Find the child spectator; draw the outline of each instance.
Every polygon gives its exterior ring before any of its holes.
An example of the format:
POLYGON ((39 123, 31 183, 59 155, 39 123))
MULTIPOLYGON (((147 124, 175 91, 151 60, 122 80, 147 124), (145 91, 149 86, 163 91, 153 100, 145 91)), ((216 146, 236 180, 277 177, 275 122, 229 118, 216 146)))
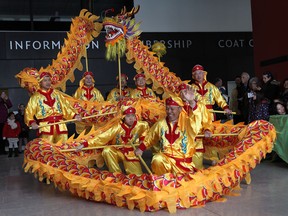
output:
POLYGON ((9 152, 8 157, 12 157, 13 149, 14 146, 14 156, 17 157, 18 157, 18 146, 17 142, 19 141, 18 137, 21 131, 20 123, 19 122, 15 120, 15 116, 13 112, 10 112, 8 115, 7 121, 4 126, 3 131, 3 139, 7 139, 9 144, 9 152))

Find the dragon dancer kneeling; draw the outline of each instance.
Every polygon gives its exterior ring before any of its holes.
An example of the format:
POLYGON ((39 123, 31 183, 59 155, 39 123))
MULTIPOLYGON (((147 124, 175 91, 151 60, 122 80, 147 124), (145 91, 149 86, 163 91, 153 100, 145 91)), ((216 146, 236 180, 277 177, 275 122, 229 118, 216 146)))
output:
POLYGON ((131 144, 141 144, 143 141, 149 129, 148 123, 143 121, 138 121, 136 115, 136 109, 130 106, 122 106, 121 109, 122 114, 122 118, 119 123, 111 127, 107 130, 100 134, 94 137, 87 142, 81 143, 83 144, 77 148, 80 150, 84 147, 105 146, 102 151, 102 155, 107 166, 110 172, 122 172, 119 162, 123 162, 123 164, 126 174, 131 174, 142 175, 142 170, 140 162, 137 156, 135 156, 133 148, 131 144), (111 147, 108 145, 113 145, 111 147))
MULTIPOLYGON (((171 173, 175 174, 179 173, 194 172, 197 170, 193 161, 193 156, 196 151, 196 145, 195 138, 202 127, 202 112, 205 112, 206 107, 194 100, 194 94, 192 90, 187 89, 181 93, 181 97, 174 95, 166 99, 166 111, 167 117, 162 119, 154 124, 145 138, 144 142, 135 150, 135 154, 141 156, 144 151, 149 148, 158 143, 160 144, 160 151, 153 156, 151 163, 152 172, 157 175, 162 175, 166 173, 171 173), (189 103, 190 108, 189 112, 183 108, 185 103, 189 103)), ((208 129, 204 131, 205 137, 209 137, 213 134, 208 129)))

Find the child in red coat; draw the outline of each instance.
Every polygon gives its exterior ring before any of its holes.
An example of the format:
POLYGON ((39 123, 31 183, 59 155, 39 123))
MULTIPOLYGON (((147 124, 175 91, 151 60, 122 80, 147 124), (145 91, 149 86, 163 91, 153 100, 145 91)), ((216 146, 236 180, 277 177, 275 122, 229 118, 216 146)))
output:
POLYGON ((21 131, 20 123, 19 122, 15 120, 15 116, 13 112, 10 112, 8 115, 7 121, 4 126, 3 131, 3 139, 7 139, 9 144, 9 152, 8 157, 12 157, 13 148, 14 146, 14 156, 17 157, 18 155, 18 144, 17 144, 19 140, 18 137, 21 131))

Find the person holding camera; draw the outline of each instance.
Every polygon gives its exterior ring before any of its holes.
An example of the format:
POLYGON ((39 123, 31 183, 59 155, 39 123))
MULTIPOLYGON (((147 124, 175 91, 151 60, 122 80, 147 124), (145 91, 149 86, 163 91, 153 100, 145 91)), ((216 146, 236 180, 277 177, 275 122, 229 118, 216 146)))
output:
POLYGON ((248 119, 248 123, 250 123, 256 120, 264 120, 268 121, 269 119, 269 101, 264 97, 264 93, 262 92, 261 91, 260 82, 258 78, 256 77, 254 77, 249 80, 249 86, 251 90, 251 91, 247 93, 247 95, 249 102, 249 108, 248 119))

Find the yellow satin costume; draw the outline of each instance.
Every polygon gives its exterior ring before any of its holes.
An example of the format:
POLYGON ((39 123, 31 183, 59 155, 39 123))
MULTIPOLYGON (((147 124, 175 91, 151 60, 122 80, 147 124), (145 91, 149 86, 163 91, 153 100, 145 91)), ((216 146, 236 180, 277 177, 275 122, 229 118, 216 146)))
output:
MULTIPOLYGON (((119 96, 120 96, 119 92, 119 88, 115 88, 111 90, 107 97, 107 101, 114 102, 119 101, 119 96)), ((128 87, 124 87, 126 88, 122 89, 122 96, 126 97, 130 97, 131 95, 131 91, 132 93, 133 89, 128 87)))
POLYGON ((149 131, 143 143, 139 147, 142 151, 155 145, 159 145, 160 151, 153 156, 151 164, 152 171, 157 175, 161 175, 167 173, 183 173, 188 172, 195 171, 195 165, 193 161, 193 156, 195 152, 196 143, 195 142, 195 137, 199 132, 202 127, 202 116, 201 111, 204 110, 199 105, 193 110, 191 109, 188 114, 183 109, 181 112, 177 123, 173 124, 171 123, 165 118, 154 124, 149 131))
MULTIPOLYGON (((102 102, 104 101, 104 98, 99 90, 93 86, 89 87, 86 87, 86 86, 82 84, 82 86, 80 83, 80 86, 76 91, 74 95, 74 98, 79 99, 84 101, 88 101, 95 102, 93 101, 102 102)), ((79 134, 83 131, 86 130, 86 132, 89 132, 91 128, 91 126, 87 126, 83 123, 79 122, 77 122, 75 128, 77 133, 79 134)))
MULTIPOLYGON (((202 83, 202 85, 196 81, 195 83, 190 86, 195 90, 195 97, 196 101, 199 101, 205 105, 208 110, 213 110, 213 106, 216 102, 220 108, 221 107, 223 110, 229 107, 218 88, 214 85, 206 80, 202 83)), ((208 159, 209 160, 219 160, 217 152, 213 151, 214 152, 209 152, 204 149, 202 139, 197 139, 197 148, 199 153, 199 160, 201 157, 203 162, 203 152, 204 154, 204 158, 208 159)), ((211 120, 215 120, 214 114, 210 111, 211 120)), ((203 117, 204 119, 208 117, 203 117)))
MULTIPOLYGON (((198 108, 200 111, 202 115, 201 118, 201 123, 202 127, 200 130, 199 134, 205 134, 203 133, 207 130, 213 132, 213 128, 211 114, 204 104, 203 104, 200 102, 198 102, 198 108)), ((195 149, 195 153, 193 156, 193 163, 195 164, 195 168, 199 169, 203 169, 204 168, 203 163, 203 154, 205 151, 204 147, 203 146, 203 141, 202 143, 203 138, 196 138, 195 140, 196 144, 195 149)), ((186 104, 185 103, 184 108, 188 113, 191 112, 191 108, 186 104)))
POLYGON ((142 88, 138 87, 132 91, 131 94, 131 98, 147 98, 156 99, 156 95, 155 94, 151 88, 146 87, 142 88))
POLYGON ((68 139, 68 133, 67 128, 65 124, 58 124, 50 126, 45 127, 41 127, 41 126, 46 124, 58 122, 67 119, 73 119, 76 114, 69 102, 64 97, 61 92, 55 89, 50 88, 49 90, 45 91, 40 89, 31 96, 26 107, 25 112, 24 119, 25 123, 29 126, 34 122, 38 123, 41 128, 39 128, 39 136, 46 139, 50 142, 54 142, 55 143, 61 140, 64 142, 68 139))
MULTIPOLYGON (((195 91, 195 100, 198 101, 199 101, 206 105, 206 108, 212 110, 215 103, 224 110, 224 109, 229 108, 229 107, 225 100, 221 94, 221 93, 217 87, 211 83, 204 80, 204 81, 202 84, 202 85, 196 81, 196 82, 191 85, 191 86, 195 91)), ((211 111, 211 114, 212 120, 216 120, 214 118, 214 115, 211 111)))
POLYGON ((87 87, 83 85, 83 86, 78 88, 75 93, 74 96, 74 98, 86 101, 90 101, 95 102, 93 101, 102 102, 104 101, 104 97, 102 95, 100 91, 93 86, 91 87, 87 87))
POLYGON ((149 129, 149 126, 147 122, 141 121, 135 121, 133 125, 129 127, 123 122, 119 123, 105 131, 99 135, 92 138, 88 141, 88 146, 100 146, 107 145, 108 147, 103 148, 102 155, 108 168, 110 172, 122 172, 119 162, 123 162, 124 167, 126 174, 132 174, 141 175, 142 173, 141 165, 138 158, 135 156, 133 147, 128 143, 137 144, 142 143, 149 129), (127 147, 109 147, 109 145, 127 145, 127 147))

